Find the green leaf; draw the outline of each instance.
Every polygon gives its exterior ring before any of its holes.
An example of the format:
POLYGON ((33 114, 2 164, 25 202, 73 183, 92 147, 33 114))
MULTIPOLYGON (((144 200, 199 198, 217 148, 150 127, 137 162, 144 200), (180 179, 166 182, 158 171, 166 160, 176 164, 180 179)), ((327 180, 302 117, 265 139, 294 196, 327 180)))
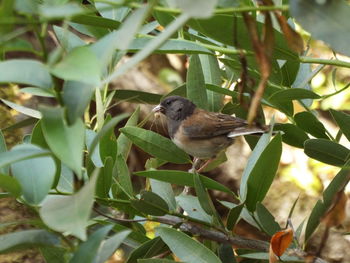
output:
POLYGON ((274 93, 270 96, 268 100, 273 101, 271 102, 280 101, 278 102, 285 101, 295 100, 308 99, 318 99, 321 97, 320 96, 310 90, 298 88, 288 88, 290 89, 281 90, 274 93))
MULTIPOLYGON (((120 134, 117 140, 118 148, 118 155, 120 154, 125 158, 123 159, 127 159, 132 145, 132 143, 124 134, 120 134)), ((130 117, 126 123, 124 127, 132 126, 136 126, 137 124, 140 112, 140 107, 138 106, 134 112, 130 117)))
POLYGON ((41 16, 45 18, 54 19, 58 19, 69 18, 85 12, 85 11, 81 6, 76 3, 69 3, 58 5, 53 5, 47 4, 43 3, 45 4, 39 6, 39 11, 41 16))
POLYGON ((77 47, 86 45, 85 41, 83 40, 75 34, 70 31, 70 30, 54 25, 53 28, 55 34, 61 45, 65 50, 70 51, 75 48, 77 47))
MULTIPOLYGON (((13 175, 18 181, 23 191, 23 196, 26 201, 31 204, 36 205, 40 203, 46 196, 51 188, 54 182, 56 171, 56 166, 54 160, 49 156, 45 156, 43 157, 33 158, 16 162, 11 165, 11 170, 13 175), (30 167, 30 169, 27 168, 30 167)), ((33 145, 32 147, 36 147, 38 151, 42 148, 33 145)))
POLYGON ((159 227, 156 230, 159 235, 162 239, 168 246, 173 253, 182 261, 190 263, 221 263, 220 259, 209 249, 202 244, 188 236, 184 233, 171 228, 159 227))
POLYGON ((51 69, 51 73, 60 78, 66 80, 77 81, 85 83, 91 85, 98 85, 100 81, 100 73, 99 60, 89 47, 84 46, 75 48, 69 52, 65 58, 51 69))
POLYGON ((332 205, 337 194, 342 190, 343 190, 346 185, 350 180, 349 165, 349 161, 344 166, 333 179, 323 193, 323 200, 318 200, 312 211, 308 220, 305 231, 305 241, 309 240, 309 239, 320 223, 321 219, 332 205))
MULTIPOLYGON (((183 39, 168 39, 167 41, 155 50, 154 49, 154 53, 161 54, 167 54, 171 53, 180 54, 212 54, 212 52, 206 48, 196 43, 197 42, 190 41, 183 39)), ((154 39, 154 37, 148 36, 146 37, 140 37, 133 40, 133 41, 128 48, 129 53, 130 52, 135 52, 140 50, 153 39, 154 39)))
POLYGON ((68 261, 68 255, 69 253, 67 249, 60 247, 41 247, 39 249, 46 262, 55 263, 67 263, 68 261))
POLYGON ((55 97, 55 93, 53 89, 45 89, 33 87, 28 87, 26 88, 21 88, 20 91, 21 93, 25 93, 30 94, 36 96, 43 97, 47 97, 51 98, 55 97))
POLYGON ((204 186, 199 175, 200 174, 194 173, 193 175, 194 183, 194 187, 200 204, 203 209, 206 213, 210 215, 214 215, 216 213, 213 211, 213 207, 212 202, 209 196, 207 191, 204 186))
POLYGON ((89 104, 95 90, 95 87, 92 85, 87 83, 75 81, 65 81, 63 88, 62 98, 65 105, 67 109, 67 115, 69 123, 73 124, 77 119, 82 117, 85 111, 89 104))
POLYGON ((133 196, 133 187, 130 174, 129 171, 126 161, 120 153, 117 157, 114 168, 113 174, 115 178, 123 188, 126 192, 128 194, 131 196, 133 196))
POLYGON ((147 241, 142 244, 134 250, 132 252, 126 262, 127 263, 138 263, 138 260, 142 258, 152 257, 168 251, 167 247, 160 237, 154 237, 156 238, 147 241))
POLYGON ((325 163, 332 165, 339 166, 343 166, 347 160, 350 153, 349 149, 335 142, 330 141, 325 139, 310 139, 306 141, 305 140, 304 149, 305 154, 312 158, 325 163))
POLYGON ((248 182, 249 177, 259 158, 269 143, 271 138, 271 134, 267 133, 261 136, 259 140, 249 158, 246 166, 243 172, 242 179, 241 177, 240 192, 240 196, 243 201, 246 199, 248 182))
POLYGON ((45 230, 31 229, 33 230, 27 230, 21 231, 0 235, 0 252, 4 253, 14 249, 23 248, 34 248, 46 246, 53 246, 59 244, 59 239, 56 235, 45 230))
POLYGON ((281 135, 277 134, 271 141, 262 152, 251 171, 247 183, 247 189, 246 206, 251 212, 255 211, 257 203, 263 200, 271 185, 277 170, 282 151, 282 144, 281 135), (267 166, 266 164, 270 164, 267 166))
MULTIPOLYGON (((218 61, 216 57, 212 55, 207 55, 201 54, 203 55, 199 55, 199 57, 201 64, 205 83, 220 86, 221 84, 221 72, 218 61)), ((207 89, 207 95, 209 108, 207 109, 213 112, 217 112, 222 108, 223 104, 223 96, 217 93, 207 89)))
POLYGON ((150 184, 153 192, 160 196, 166 202, 168 206, 170 211, 175 211, 177 206, 176 207, 176 202, 174 193, 172 188, 170 184, 165 182, 160 181, 155 179, 150 179, 150 184))
POLYGON ((102 241, 100 248, 97 254, 96 259, 94 262, 99 263, 105 263, 114 253, 119 247, 127 236, 131 233, 131 230, 125 230, 118 233, 117 233, 110 237, 106 240, 102 241))
POLYGON ((334 120, 335 120, 343 134, 344 134, 348 141, 350 141, 350 115, 343 112, 338 111, 334 110, 331 109, 330 111, 334 120))
POLYGON ((274 217, 268 210, 265 206, 260 203, 257 203, 256 208, 256 212, 257 218, 260 224, 266 233, 270 236, 274 235, 277 232, 281 230, 281 228, 277 222, 276 222, 274 217))
POLYGON ((187 91, 187 97, 200 108, 204 109, 208 109, 208 103, 207 92, 205 88, 205 84, 203 72, 200 60, 198 55, 194 54, 195 55, 191 55, 189 62, 189 66, 186 79, 187 79, 186 87, 187 91))
POLYGON ((290 4, 290 11, 292 15, 303 28, 311 33, 313 38, 321 40, 330 45, 335 50, 346 55, 350 56, 350 49, 348 45, 350 38, 348 33, 350 29, 350 25, 346 22, 350 15, 350 8, 347 2, 339 1, 320 2, 314 1, 292 1, 290 4))
POLYGON ((166 214, 169 209, 168 205, 167 204, 161 197, 156 194, 152 192, 146 191, 141 191, 141 196, 139 200, 132 200, 131 203, 134 208, 143 213, 156 216, 162 216, 166 214))
POLYGON ((74 125, 68 126, 64 119, 64 113, 62 108, 42 108, 41 113, 42 111, 43 116, 42 121, 42 130, 47 143, 50 147, 50 148, 57 157, 77 174, 80 179, 81 177, 81 169, 82 165, 84 144, 85 130, 84 124, 81 119, 77 119, 74 125))
POLYGON ((182 0, 176 0, 176 2, 179 8, 186 14, 191 17, 200 18, 207 18, 211 16, 218 1, 216 0, 198 0, 194 2, 190 1, 182 0))
POLYGON ((115 90, 115 94, 114 97, 116 100, 120 100, 138 103, 151 104, 159 104, 162 97, 162 95, 146 92, 134 90, 115 90))
MULTIPOLYGON (((81 25, 85 25, 85 28, 91 33, 87 35, 91 35, 95 37, 101 37, 109 32, 108 29, 113 30, 118 29, 120 25, 120 22, 102 17, 94 15, 79 15, 71 18, 70 20, 75 23, 81 25)), ((70 23, 71 26, 74 23, 70 23)))
POLYGON ((328 139, 328 137, 325 132, 326 132, 326 130, 323 124, 318 120, 316 116, 309 112, 299 112, 301 113, 297 113, 294 117, 294 119, 297 125, 298 126, 306 132, 317 138, 321 138, 328 139))
POLYGON ((226 243, 224 243, 220 245, 218 251, 218 255, 222 263, 237 263, 237 262, 234 255, 233 249, 231 245, 226 243))
POLYGON ((107 225, 97 230, 89 236, 88 240, 80 244, 69 263, 82 263, 80 262, 88 263, 92 263, 96 262, 95 258, 96 259, 99 248, 102 242, 112 228, 114 226, 110 225, 107 225))
MULTIPOLYGON (((93 163, 95 167, 99 168, 103 167, 103 163, 100 156, 100 152, 98 151, 91 151, 91 145, 96 136, 96 132, 92 131, 94 130, 86 129, 85 132, 85 142, 89 155, 89 157, 93 163)), ((96 147, 99 148, 99 144, 98 143, 96 147)))
POLYGON ((52 84, 52 80, 48 70, 45 65, 38 61, 26 59, 15 59, 11 60, 0 62, 0 72, 6 72, 6 74, 0 74, 0 83, 16 83, 30 85, 43 88, 51 88, 52 84))
POLYGON ((22 144, 14 147, 9 151, 7 152, 0 153, 0 167, 4 167, 19 161, 35 158, 46 156, 50 156, 50 152, 46 150, 40 148, 34 145, 28 144, 22 144))
POLYGON ((181 195, 176 196, 176 200, 181 208, 191 217, 205 222, 212 223, 212 216, 208 215, 203 209, 197 197, 194 196, 181 194, 181 195))
MULTIPOLYGON (((0 130, 0 156, 2 152, 3 153, 7 151, 7 147, 5 138, 1 129, 0 130)), ((5 167, 7 166, 3 167, 0 167, 0 173, 7 174, 9 174, 9 167, 5 167)))
POLYGON ((109 197, 109 192, 112 184, 113 164, 113 160, 111 157, 107 157, 105 160, 103 167, 100 171, 96 184, 96 196, 97 196, 101 198, 105 198, 109 197))
POLYGON ((17 179, 8 175, 6 175, 0 174, 0 188, 3 190, 8 191, 11 195, 15 197, 19 197, 22 193, 21 185, 19 183, 17 179))
POLYGON ((304 142, 309 139, 308 135, 300 128, 297 126, 293 124, 287 123, 281 124, 279 123, 274 125, 274 130, 277 131, 283 131, 282 138, 283 142, 284 142, 295 147, 302 148, 304 148, 304 142))
POLYGON ((39 209, 40 216, 46 225, 56 231, 67 233, 71 234, 82 240, 86 240, 86 229, 90 215, 94 200, 95 187, 98 171, 95 171, 87 184, 76 193, 70 196, 52 196, 49 198, 45 199, 40 210, 39 209))
POLYGON ((177 262, 172 260, 166 259, 159 259, 153 258, 155 259, 150 258, 148 259, 140 259, 136 262, 139 263, 175 263, 177 262))
POLYGON ((41 113, 38 111, 24 106, 13 103, 4 99, 1 99, 2 102, 11 108, 23 114, 34 118, 39 119, 41 118, 41 113))
POLYGON ((186 153, 180 149, 170 140, 152 131, 146 130, 141 128, 128 126, 130 127, 125 127, 120 129, 121 132, 132 141, 135 145, 139 147, 146 152, 160 159, 171 162, 176 163, 188 163, 190 159, 186 153))
POLYGON ((130 115, 126 113, 124 113, 110 119, 107 123, 106 122, 100 131, 97 134, 91 144, 90 147, 89 152, 90 150, 90 155, 94 153, 96 146, 97 148, 98 143, 101 139, 102 138, 108 134, 112 133, 111 132, 118 123, 130 115))
MULTIPOLYGON (((167 182, 174 184, 185 186, 185 185, 193 187, 194 185, 193 173, 183 172, 184 171, 164 170, 150 170, 148 171, 142 171, 134 173, 135 175, 144 177, 151 178, 162 181, 167 182)), ((206 188, 220 191, 232 194, 231 190, 229 189, 225 186, 205 176, 199 175, 203 183, 206 188)))
POLYGON ((234 227, 238 221, 239 218, 241 213, 244 206, 244 204, 240 204, 230 209, 227 219, 227 229, 231 231, 232 231, 234 227))

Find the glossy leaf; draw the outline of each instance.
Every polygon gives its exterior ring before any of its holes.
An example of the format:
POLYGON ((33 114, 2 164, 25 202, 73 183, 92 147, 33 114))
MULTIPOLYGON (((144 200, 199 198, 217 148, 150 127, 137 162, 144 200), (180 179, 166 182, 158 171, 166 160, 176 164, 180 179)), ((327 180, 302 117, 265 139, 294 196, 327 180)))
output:
POLYGON ((281 229, 279 225, 276 221, 274 217, 266 207, 262 204, 261 203, 257 203, 256 210, 257 219, 264 230, 268 235, 272 236, 277 232, 281 230, 281 229))
POLYGON ((167 246, 165 244, 160 237, 155 237, 155 238, 145 242, 138 247, 134 250, 132 252, 126 262, 127 263, 138 263, 139 259, 150 257, 153 257, 168 250, 167 246))
MULTIPOLYGON (((174 184, 185 186, 185 185, 193 187, 194 186, 193 175, 192 173, 170 170, 151 170, 147 171, 142 171, 134 173, 135 175, 139 176, 143 176, 148 178, 152 178, 158 180, 171 183, 174 184)), ((203 183, 206 188, 220 191, 232 194, 231 190, 229 189, 225 186, 205 176, 199 175, 203 183)))
POLYGON ((305 142, 304 147, 304 151, 306 155, 312 158, 325 163, 332 165, 339 166, 343 166, 348 159, 350 152, 350 150, 340 144, 324 139, 310 139, 305 142))
POLYGON ((84 9, 80 7, 77 3, 67 3, 59 5, 54 5, 44 4, 39 6, 39 11, 41 16, 47 18, 53 19, 55 18, 57 19, 62 18, 60 19, 67 17, 67 18, 75 16, 84 13, 84 9))
POLYGON ((292 100, 311 99, 318 99, 321 97, 315 93, 311 91, 306 89, 296 88, 290 88, 284 90, 278 91, 274 93, 270 96, 269 100, 274 101, 287 101, 292 100))
POLYGON ((0 188, 5 191, 9 192, 13 197, 18 197, 21 195, 22 191, 21 186, 16 178, 13 177, 8 175, 0 174, 0 188))
POLYGON ((132 90, 115 90, 115 93, 114 98, 118 100, 124 100, 130 102, 140 103, 151 104, 159 104, 160 101, 162 97, 162 95, 142 91, 132 90))
POLYGON ((330 110, 331 113, 334 120, 335 120, 339 127, 342 132, 348 140, 349 142, 350 140, 350 115, 343 112, 334 110, 330 110))
MULTIPOLYGON (((131 148, 132 143, 124 134, 120 134, 117 140, 118 150, 118 154, 120 154, 125 158, 123 159, 127 159, 131 148)), ((136 126, 137 124, 140 112, 140 107, 137 107, 133 114, 130 117, 126 123, 124 127, 132 126, 136 126)))
POLYGON ((172 141, 156 133, 149 130, 141 129, 143 128, 134 127, 128 126, 130 127, 125 127, 120 130, 123 134, 131 140, 135 145, 139 147, 146 152, 160 159, 175 163, 189 163, 189 158, 187 154, 176 146, 172 141))
POLYGON ((133 194, 133 187, 130 174, 129 169, 127 165, 126 161, 122 155, 121 154, 117 156, 114 168, 113 175, 115 179, 115 181, 116 179, 123 188, 131 197, 133 194))
POLYGON ((46 225, 56 231, 68 233, 74 235, 82 240, 86 240, 86 229, 90 215, 94 200, 95 188, 95 184, 97 177, 96 171, 87 184, 76 193, 70 196, 52 196, 44 201, 40 210, 40 216, 46 225))
MULTIPOLYGON (((205 84, 210 84, 220 86, 221 84, 221 72, 218 61, 216 57, 212 55, 206 55, 202 54, 198 56, 200 60, 203 73, 205 84)), ((218 112, 221 108, 223 104, 223 97, 222 95, 207 89, 208 106, 209 104, 208 110, 209 110, 213 112, 218 112)))
MULTIPOLYGON (((2 152, 3 153, 7 151, 7 147, 6 143, 5 138, 1 129, 0 130, 0 156, 2 152)), ((0 173, 7 174, 9 174, 9 167, 5 167, 7 166, 3 167, 0 167, 0 173)))
MULTIPOLYGON (((154 53, 163 54, 175 53, 176 54, 212 54, 212 52, 206 48, 196 43, 197 42, 190 41, 183 39, 168 39, 165 43, 155 50, 154 53)), ((128 48, 129 53, 130 52, 135 52, 140 50, 149 42, 154 38, 153 37, 145 37, 135 38, 128 48)))
POLYGON ((23 59, 16 59, 10 60, 0 62, 0 72, 6 72, 6 74, 0 74, 0 83, 16 83, 30 85, 43 88, 51 88, 52 84, 52 80, 48 70, 45 65, 40 62, 35 60, 23 59))
POLYGON ((13 163, 28 159, 41 157, 50 155, 50 152, 46 150, 40 148, 34 145, 30 144, 22 144, 14 147, 11 150, 7 152, 0 153, 0 168, 5 167, 13 163))
POLYGON ((208 103, 207 92, 205 88, 205 82, 202 68, 200 60, 198 55, 191 55, 189 62, 189 66, 186 79, 187 79, 186 85, 187 95, 188 99, 192 101, 194 103, 200 108, 204 109, 208 109, 208 103))
MULTIPOLYGON (((23 196, 26 201, 31 204, 37 205, 45 198, 52 186, 54 182, 56 171, 56 166, 54 160, 49 156, 43 156, 45 157, 33 158, 16 162, 11 165, 12 174, 18 181, 23 191, 23 196), (27 168, 30 167, 30 169, 27 168)), ((31 147, 36 147, 38 151, 42 149, 36 146, 31 147)))
POLYGON ((347 44, 350 40, 349 36, 350 24, 345 23, 350 15, 350 8, 347 2, 339 1, 328 1, 324 2, 312 1, 292 1, 290 4, 290 12, 302 26, 306 30, 312 34, 313 38, 321 40, 330 45, 335 50, 346 55, 350 55, 350 49, 347 44))
POLYGON ((156 194, 152 192, 147 191, 143 191, 139 200, 132 200, 131 204, 134 208, 143 213, 151 215, 160 216, 165 215, 169 209, 168 205, 167 204, 163 199, 156 194))
POLYGON ((178 6, 184 13, 188 14, 188 16, 196 18, 207 18, 211 16, 218 1, 219 0, 198 0, 195 2, 183 0, 176 0, 176 2, 178 6))
POLYGON ((66 80, 77 81, 85 83, 89 85, 95 85, 99 84, 100 80, 100 71, 98 58, 96 56, 89 47, 84 46, 75 48, 69 52, 65 58, 57 64, 51 69, 51 73, 60 78, 66 80))
POLYGON ((70 30, 54 25, 53 28, 54 32, 62 47, 68 51, 70 51, 75 48, 77 47, 86 45, 85 41, 83 40, 75 34, 70 31, 70 30))
POLYGON ((229 213, 227 217, 227 229, 231 230, 231 232, 238 221, 239 218, 241 213, 244 206, 244 204, 240 204, 230 209, 229 213))
POLYGON ((175 211, 176 209, 176 202, 174 193, 172 188, 170 184, 166 182, 164 182, 154 179, 150 179, 150 184, 153 192, 160 196, 166 202, 168 206, 170 211, 175 211))
POLYGON ((162 239, 168 246, 173 253, 182 261, 190 263, 221 263, 220 259, 209 249, 202 244, 195 240, 190 237, 184 233, 171 228, 159 227, 156 231, 162 239))
POLYGON ((41 118, 41 113, 39 111, 20 105, 16 104, 6 100, 2 99, 1 100, 2 102, 11 108, 23 114, 34 118, 39 119, 41 118))
POLYGON ((347 162, 334 178, 328 186, 323 193, 323 200, 318 200, 313 209, 307 223, 305 231, 305 241, 309 240, 309 239, 320 223, 320 221, 325 214, 332 205, 337 194, 344 189, 345 185, 349 182, 350 178, 349 173, 349 162, 347 162))
POLYGON ((109 196, 109 192, 112 184, 113 168, 113 160, 111 157, 107 157, 105 160, 103 167, 100 171, 96 184, 96 194, 97 196, 102 198, 106 198, 109 196))
POLYGON ((297 126, 293 124, 288 123, 280 124, 280 123, 274 125, 274 130, 279 131, 283 131, 282 138, 283 142, 284 142, 295 147, 302 148, 304 148, 304 142, 309 139, 308 135, 300 128, 297 126))
POLYGON ((117 233, 107 239, 103 241, 102 242, 96 257, 96 260, 93 262, 100 263, 105 263, 114 253, 119 247, 125 239, 131 232, 131 230, 125 230, 117 233))
POLYGON ((277 134, 271 141, 262 152, 250 173, 247 182, 247 190, 246 205, 249 211, 254 211, 256 208, 256 203, 263 200, 271 185, 277 170, 282 151, 282 146, 281 135, 277 134), (269 163, 268 167, 265 163, 269 163))
POLYGON ((205 222, 212 223, 212 216, 211 216, 205 212, 199 202, 198 198, 194 196, 181 194, 181 195, 176 196, 176 200, 179 204, 180 207, 191 217, 205 222))
POLYGON ((114 117, 106 123, 104 125, 100 131, 97 134, 94 139, 91 143, 90 148, 90 154, 93 154, 98 144, 99 140, 105 136, 105 135, 110 134, 110 133, 118 123, 130 115, 126 113, 124 113, 114 117))
POLYGON ((112 229, 112 225, 107 225, 97 230, 89 236, 88 240, 80 244, 69 263, 82 263, 80 262, 88 263, 92 263, 96 262, 97 253, 102 242, 105 238, 110 230, 112 229))
POLYGON ((269 143, 271 136, 270 134, 266 133, 261 136, 259 140, 249 158, 246 166, 243 172, 243 173, 240 186, 240 195, 243 200, 245 200, 246 199, 248 182, 249 176, 251 172, 255 166, 260 156, 263 152, 269 143))
POLYGON ((36 96, 43 97, 47 97, 52 98, 50 97, 55 97, 55 94, 53 89, 45 89, 34 87, 28 87, 24 88, 21 88, 20 91, 21 93, 25 93, 30 94, 36 96))
POLYGON ((81 178, 81 168, 82 164, 84 143, 85 131, 84 123, 79 118, 72 126, 68 126, 64 119, 64 113, 62 108, 42 108, 41 113, 42 111, 43 116, 42 121, 42 128, 46 141, 50 148, 57 157, 65 164, 70 168, 81 178))
POLYGON ((45 230, 33 229, 29 230, 19 231, 11 233, 0 235, 0 252, 7 252, 14 249, 21 248, 30 248, 46 246, 53 246, 59 244, 59 239, 56 235, 45 230))
POLYGON ((67 109, 67 115, 69 123, 73 124, 77 119, 82 117, 85 111, 89 104, 94 92, 95 88, 93 85, 87 83, 75 81, 65 81, 63 88, 62 98, 65 105, 67 109))
POLYGON ((213 211, 213 207, 212 202, 209 196, 207 191, 204 186, 200 176, 196 173, 193 174, 194 183, 194 187, 200 204, 203 209, 206 213, 210 215, 214 215, 216 213, 213 211))
POLYGON ((323 138, 328 139, 328 137, 325 132, 326 132, 326 130, 323 124, 318 120, 316 116, 309 112, 299 112, 301 113, 297 113, 294 117, 294 119, 297 125, 298 126, 306 132, 317 138, 323 138))

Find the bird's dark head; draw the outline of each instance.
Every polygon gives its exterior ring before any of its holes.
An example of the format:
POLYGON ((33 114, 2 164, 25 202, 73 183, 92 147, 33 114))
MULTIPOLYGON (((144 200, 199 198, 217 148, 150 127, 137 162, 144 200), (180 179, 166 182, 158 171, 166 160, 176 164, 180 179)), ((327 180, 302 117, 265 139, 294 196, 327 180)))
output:
POLYGON ((184 98, 179 96, 170 96, 161 101, 161 103, 152 110, 155 112, 160 112, 164 114, 169 119, 177 121, 186 119, 187 117, 191 115, 196 107, 196 105, 187 99, 184 98))

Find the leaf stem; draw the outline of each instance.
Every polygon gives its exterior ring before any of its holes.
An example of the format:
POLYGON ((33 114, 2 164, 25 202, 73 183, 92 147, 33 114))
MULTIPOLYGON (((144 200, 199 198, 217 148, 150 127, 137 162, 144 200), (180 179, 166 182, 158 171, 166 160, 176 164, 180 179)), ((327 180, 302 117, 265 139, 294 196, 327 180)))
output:
POLYGON ((327 59, 313 58, 305 56, 300 56, 299 59, 299 61, 303 63, 318 64, 330 65, 342 67, 350 68, 350 62, 348 62, 336 59, 327 59))

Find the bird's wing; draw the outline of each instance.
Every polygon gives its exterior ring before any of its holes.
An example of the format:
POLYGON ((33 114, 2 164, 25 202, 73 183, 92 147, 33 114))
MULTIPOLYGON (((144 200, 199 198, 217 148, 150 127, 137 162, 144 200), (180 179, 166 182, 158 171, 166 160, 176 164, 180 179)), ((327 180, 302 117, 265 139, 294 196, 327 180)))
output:
POLYGON ((238 128, 242 128, 248 126, 245 120, 238 118, 225 114, 210 112, 205 111, 201 109, 196 109, 194 113, 188 118, 183 122, 183 130, 186 135, 191 138, 210 138, 216 136, 228 134, 234 130, 238 128))

